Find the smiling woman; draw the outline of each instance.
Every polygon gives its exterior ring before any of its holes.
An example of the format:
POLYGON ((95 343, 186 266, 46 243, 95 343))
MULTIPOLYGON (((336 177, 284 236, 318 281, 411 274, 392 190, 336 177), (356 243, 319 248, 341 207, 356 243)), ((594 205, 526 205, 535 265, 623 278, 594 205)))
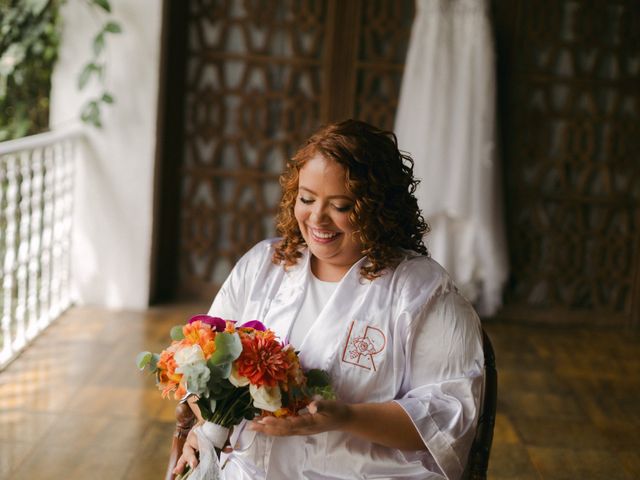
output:
POLYGON ((298 217, 300 203, 310 205, 316 194, 308 183, 312 183, 325 191, 326 198, 335 211, 345 214, 343 218, 351 223, 345 229, 361 249, 353 261, 366 255, 369 261, 361 267, 361 272, 365 278, 374 279, 386 268, 393 266, 402 256, 400 252, 403 248, 427 256, 427 250, 422 239, 429 229, 422 216, 414 195, 418 182, 413 176, 413 159, 399 151, 395 135, 390 132, 385 132, 363 122, 349 120, 325 127, 312 136, 307 143, 288 163, 281 180, 283 196, 278 217, 278 230, 284 237, 273 258, 287 265, 295 264, 300 255, 299 247, 304 244, 310 247, 307 230, 298 217))
MULTIPOLYGON (((412 159, 399 151, 394 135, 359 121, 349 120, 320 129, 289 162, 281 178, 283 194, 278 217, 278 231, 283 237, 260 242, 239 261, 213 301, 209 314, 241 321, 259 319, 298 352, 303 369, 319 368, 328 371, 337 399, 313 401, 302 415, 284 418, 264 417, 240 424, 229 441, 233 450, 226 455, 222 478, 238 480, 316 478, 330 480, 348 478, 460 479, 476 429, 484 376, 481 332, 478 317, 465 299, 461 297, 445 271, 428 256, 422 237, 428 229, 416 204, 412 159)), ((198 436, 190 433, 175 472, 197 463, 198 436)))
POLYGON ((351 222, 349 214, 353 207, 354 197, 346 188, 346 171, 341 165, 320 155, 316 155, 304 165, 299 174, 299 193, 294 211, 302 235, 312 254, 311 265, 312 272, 319 280, 338 282, 353 264, 362 257, 363 244, 356 234, 356 226, 351 222))

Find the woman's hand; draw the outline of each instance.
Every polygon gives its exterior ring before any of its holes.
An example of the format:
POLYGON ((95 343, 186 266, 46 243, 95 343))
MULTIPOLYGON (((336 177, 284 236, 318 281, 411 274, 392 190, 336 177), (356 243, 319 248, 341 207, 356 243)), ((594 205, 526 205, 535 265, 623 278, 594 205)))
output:
POLYGON ((395 402, 347 404, 338 401, 320 400, 311 403, 308 408, 309 414, 283 418, 267 417, 250 423, 249 428, 265 434, 274 436, 311 435, 333 430, 338 430, 350 433, 378 444, 403 450, 425 450, 426 446, 408 414, 395 402))
POLYGON ((182 473, 187 463, 193 471, 199 462, 197 452, 199 452, 198 439, 193 427, 186 438, 183 448, 182 454, 178 460, 176 466, 173 471, 174 474, 178 474, 182 473))
MULTIPOLYGON (((198 455, 199 449, 197 434, 194 432, 195 427, 190 431, 184 444, 181 457, 178 460, 176 466, 173 471, 174 474, 181 474, 188 463, 192 470, 198 465, 199 461, 198 455)), ((231 453, 233 450, 229 443, 231 434, 233 433, 233 427, 231 427, 229 431, 229 437, 226 442, 225 447, 221 450, 225 453, 231 453)))
POLYGON ((253 421, 249 424, 248 428, 272 436, 310 435, 333 430, 342 430, 348 423, 351 416, 351 410, 349 405, 338 401, 328 400, 318 400, 310 403, 308 407, 308 414, 282 418, 270 417, 266 417, 253 421))

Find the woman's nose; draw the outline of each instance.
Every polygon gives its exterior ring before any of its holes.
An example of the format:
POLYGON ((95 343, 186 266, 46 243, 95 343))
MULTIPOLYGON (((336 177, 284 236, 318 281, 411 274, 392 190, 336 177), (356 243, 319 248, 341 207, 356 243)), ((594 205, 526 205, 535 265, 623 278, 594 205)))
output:
POLYGON ((326 211, 325 207, 318 202, 316 202, 316 203, 313 207, 311 214, 312 220, 319 223, 324 219, 326 218, 326 211))

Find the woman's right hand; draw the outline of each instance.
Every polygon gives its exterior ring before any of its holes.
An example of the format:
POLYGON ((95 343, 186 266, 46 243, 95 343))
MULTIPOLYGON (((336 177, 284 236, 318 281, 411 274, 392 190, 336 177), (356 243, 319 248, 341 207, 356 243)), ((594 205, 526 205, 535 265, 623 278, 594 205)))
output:
POLYGON ((182 454, 178 460, 176 466, 173 471, 174 475, 181 474, 188 463, 192 470, 195 469, 199 462, 198 457, 199 448, 197 435, 192 427, 186 439, 183 447, 182 454))

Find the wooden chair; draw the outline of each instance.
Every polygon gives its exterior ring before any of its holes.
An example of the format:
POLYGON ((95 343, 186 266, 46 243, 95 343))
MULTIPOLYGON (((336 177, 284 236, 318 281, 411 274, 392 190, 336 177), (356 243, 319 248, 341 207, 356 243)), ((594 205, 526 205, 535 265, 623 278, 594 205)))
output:
MULTIPOLYGON (((483 346, 485 361, 485 389, 482 409, 479 419, 475 438, 470 451, 469 458, 462 479, 467 480, 486 480, 496 414, 497 394, 497 372, 495 364, 495 354, 488 334, 483 330, 483 346)), ((165 480, 174 480, 173 470, 181 453, 186 438, 195 421, 195 415, 187 403, 177 405, 176 412, 176 428, 173 439, 168 467, 166 473, 165 480)))
POLYGON ((483 329, 483 348, 485 360, 485 389, 482 410, 478 422, 475 438, 471 448, 465 471, 463 475, 463 480, 486 480, 489 459, 492 444, 496 413, 497 397, 497 373, 495 361, 495 353, 490 339, 487 333, 483 329))
POLYGON ((176 427, 173 438, 168 465, 165 477, 165 480, 174 480, 175 476, 173 471, 180 456, 187 436, 192 427, 195 422, 196 418, 189 405, 186 403, 180 403, 176 408, 176 427))

